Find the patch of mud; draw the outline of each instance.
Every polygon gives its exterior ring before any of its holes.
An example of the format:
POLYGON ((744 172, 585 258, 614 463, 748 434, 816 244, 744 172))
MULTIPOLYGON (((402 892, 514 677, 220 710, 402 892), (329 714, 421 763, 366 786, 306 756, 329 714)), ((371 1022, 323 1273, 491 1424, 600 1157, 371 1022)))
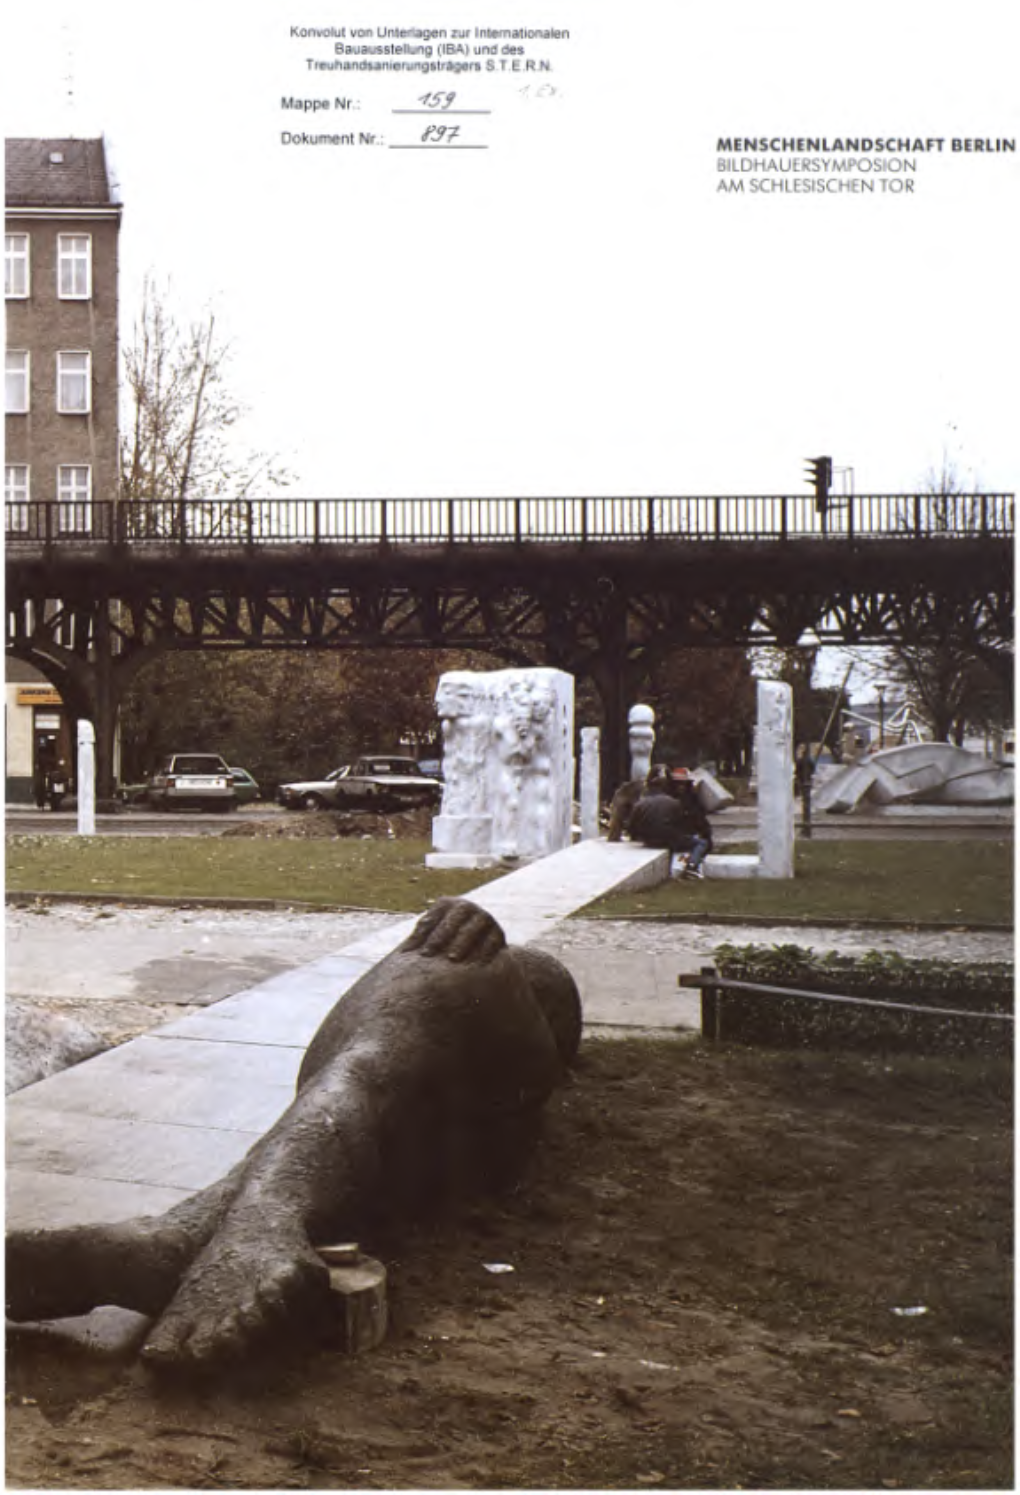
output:
POLYGON ((304 811, 286 812, 278 816, 238 821, 225 828, 220 834, 225 837, 257 837, 321 839, 354 838, 389 839, 429 839, 435 810, 429 806, 386 814, 367 811, 304 811))
POLYGON ((323 1349, 205 1385, 163 1386, 134 1363, 99 1361, 41 1341, 9 1344, 7 1372, 7 1488, 57 1489, 1012 1489, 1010 1343, 1012 1110, 1009 1066, 759 1053, 681 1043, 586 1043, 573 1082, 550 1102, 545 1138, 523 1182, 509 1194, 464 1206, 444 1219, 361 1243, 389 1269, 391 1333, 379 1350, 354 1360, 323 1349))

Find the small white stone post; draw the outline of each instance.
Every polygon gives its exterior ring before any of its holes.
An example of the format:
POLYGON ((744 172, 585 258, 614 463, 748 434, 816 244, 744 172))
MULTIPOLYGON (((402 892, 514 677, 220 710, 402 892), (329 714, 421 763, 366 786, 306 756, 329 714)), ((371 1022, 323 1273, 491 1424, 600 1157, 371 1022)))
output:
POLYGON ((631 708, 628 716, 631 759, 631 779, 646 779, 650 770, 652 753, 655 738, 654 724, 655 716, 654 709, 646 705, 638 704, 631 708))
POLYGON ((784 880, 793 877, 795 828, 794 805, 792 689, 787 683, 759 680, 757 690, 757 782, 759 857, 758 877, 784 880))
POLYGON ((77 723, 77 767, 76 780, 78 811, 78 833, 82 835, 95 835, 95 732, 92 723, 80 718, 77 723))
POLYGON ((600 773, 600 729, 596 727, 581 728, 580 799, 580 827, 582 840, 597 839, 599 835, 600 773))

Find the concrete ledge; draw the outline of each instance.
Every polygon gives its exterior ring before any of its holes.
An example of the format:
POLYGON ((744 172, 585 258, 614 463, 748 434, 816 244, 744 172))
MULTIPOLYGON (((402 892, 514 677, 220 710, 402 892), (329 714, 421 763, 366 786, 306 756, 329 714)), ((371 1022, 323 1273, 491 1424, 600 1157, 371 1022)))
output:
POLYGON ((759 856, 731 854, 710 854, 704 861, 705 874, 707 879, 731 880, 757 878, 761 876, 759 856))
POLYGON ((450 852, 437 851, 428 853, 425 858, 426 868, 437 870, 487 870, 504 865, 503 859, 490 853, 450 852))
POLYGON ((661 851, 619 882, 612 890, 614 893, 638 891, 656 886, 668 881, 671 873, 672 855, 667 851, 661 851))

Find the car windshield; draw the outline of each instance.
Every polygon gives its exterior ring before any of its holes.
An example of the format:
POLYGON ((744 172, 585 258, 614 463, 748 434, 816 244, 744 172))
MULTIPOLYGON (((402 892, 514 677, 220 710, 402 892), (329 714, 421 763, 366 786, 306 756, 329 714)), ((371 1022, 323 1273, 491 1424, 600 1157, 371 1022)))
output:
POLYGON ((228 772, 227 767, 222 759, 215 755, 186 754, 176 756, 173 760, 172 765, 173 771, 178 774, 188 775, 218 774, 228 772))

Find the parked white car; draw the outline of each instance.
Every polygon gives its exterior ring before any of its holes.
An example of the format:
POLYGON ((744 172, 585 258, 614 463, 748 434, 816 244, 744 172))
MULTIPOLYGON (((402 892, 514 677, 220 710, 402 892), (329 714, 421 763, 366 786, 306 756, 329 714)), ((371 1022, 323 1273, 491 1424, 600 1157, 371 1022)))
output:
POLYGON ((194 753, 177 753, 167 757, 149 781, 147 795, 148 803, 157 810, 192 808, 224 812, 236 809, 237 797, 231 768, 219 754, 194 753))

